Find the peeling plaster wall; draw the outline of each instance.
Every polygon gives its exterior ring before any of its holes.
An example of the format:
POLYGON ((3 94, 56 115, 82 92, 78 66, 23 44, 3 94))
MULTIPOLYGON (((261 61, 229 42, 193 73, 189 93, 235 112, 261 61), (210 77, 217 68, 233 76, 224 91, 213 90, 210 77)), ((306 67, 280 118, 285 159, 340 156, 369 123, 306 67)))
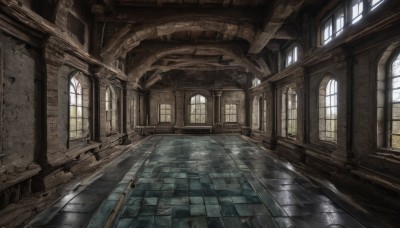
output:
POLYGON ((40 64, 40 57, 37 51, 21 42, 10 37, 5 36, 0 33, 0 47, 3 52, 3 100, 1 117, 2 119, 1 131, 2 143, 2 151, 6 156, 0 161, 2 166, 1 169, 5 169, 9 172, 13 172, 15 168, 24 168, 28 164, 34 162, 37 156, 38 142, 40 135, 38 131, 40 120, 38 113, 40 107, 38 98, 39 94, 40 64))

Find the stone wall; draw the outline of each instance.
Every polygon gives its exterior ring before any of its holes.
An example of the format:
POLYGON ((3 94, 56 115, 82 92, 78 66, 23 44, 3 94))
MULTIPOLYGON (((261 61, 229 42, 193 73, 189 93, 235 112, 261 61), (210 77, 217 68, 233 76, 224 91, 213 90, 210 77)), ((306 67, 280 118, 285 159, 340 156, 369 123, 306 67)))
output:
POLYGON ((41 128, 41 103, 39 99, 42 95, 41 86, 42 81, 40 56, 38 50, 34 47, 28 45, 22 41, 0 33, 0 48, 2 60, 2 88, 0 97, 2 97, 1 112, 1 143, 0 148, 3 155, 0 161, 1 167, 1 173, 10 173, 19 172, 26 169, 27 165, 34 162, 37 159, 40 148, 39 141, 41 137, 39 133, 41 128))

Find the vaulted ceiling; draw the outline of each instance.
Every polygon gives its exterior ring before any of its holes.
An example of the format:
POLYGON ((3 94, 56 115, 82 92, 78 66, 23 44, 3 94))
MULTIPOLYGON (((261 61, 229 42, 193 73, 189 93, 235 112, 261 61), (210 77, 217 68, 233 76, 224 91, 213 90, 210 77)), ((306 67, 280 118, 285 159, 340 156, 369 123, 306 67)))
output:
POLYGON ((125 61, 126 65, 125 72, 132 81, 138 82, 145 74, 147 80, 152 80, 171 70, 195 70, 199 71, 222 70, 235 70, 260 79, 264 79, 271 75, 271 63, 263 54, 268 44, 275 40, 292 40, 296 38, 296 33, 288 21, 296 17, 296 13, 312 1, 300 0, 97 0, 92 5, 92 12, 95 16, 96 26, 96 31, 102 38, 98 40, 98 53, 105 62, 112 63, 117 59, 125 61))

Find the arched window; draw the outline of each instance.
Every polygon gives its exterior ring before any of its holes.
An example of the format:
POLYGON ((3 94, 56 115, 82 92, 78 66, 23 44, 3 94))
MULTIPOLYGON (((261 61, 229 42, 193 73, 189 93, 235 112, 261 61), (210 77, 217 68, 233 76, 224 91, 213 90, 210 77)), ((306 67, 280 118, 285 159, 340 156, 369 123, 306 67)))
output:
POLYGON ((259 105, 259 99, 257 95, 253 100, 252 111, 252 128, 258 130, 260 127, 260 118, 259 114, 260 110, 259 105))
POLYGON ((89 133, 89 86, 87 81, 85 77, 80 73, 78 73, 71 78, 69 83, 70 83, 69 91, 70 95, 69 108, 69 138, 73 140, 73 139, 77 139, 81 138, 88 137, 89 133))
POLYGON ((107 135, 109 135, 118 131, 118 124, 117 126, 118 116, 117 112, 118 106, 117 97, 113 87, 109 86, 108 86, 106 90, 105 96, 106 124, 106 131, 107 135))
POLYGON ((171 105, 169 104, 160 104, 159 109, 159 122, 162 123, 170 123, 171 121, 171 105))
POLYGON ((206 99, 204 96, 200 95, 196 95, 190 98, 190 123, 206 123, 206 99))
POLYGON ((284 92, 282 96, 282 136, 290 138, 295 138, 297 134, 297 95, 295 91, 292 87, 288 87, 284 92))
POLYGON ((225 122, 237 122, 237 105, 235 104, 225 104, 225 122))
POLYGON ((389 88, 392 88, 388 92, 388 114, 389 114, 388 118, 389 122, 388 126, 389 130, 389 147, 396 149, 400 149, 400 53, 393 57, 393 62, 391 62, 389 75, 389 88))
POLYGON ((319 138, 324 141, 337 142, 337 81, 329 78, 325 78, 321 83, 319 91, 320 91, 319 100, 319 138))

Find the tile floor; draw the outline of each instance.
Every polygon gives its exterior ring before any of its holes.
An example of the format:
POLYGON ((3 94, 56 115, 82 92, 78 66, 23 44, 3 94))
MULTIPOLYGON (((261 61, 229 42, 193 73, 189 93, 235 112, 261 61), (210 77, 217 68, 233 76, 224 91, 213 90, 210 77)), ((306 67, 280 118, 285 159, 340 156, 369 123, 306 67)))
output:
POLYGON ((30 225, 38 227, 102 227, 108 225, 112 227, 224 227, 228 228, 239 227, 355 227, 374 226, 378 222, 370 216, 359 212, 322 187, 317 187, 295 172, 286 164, 278 160, 257 146, 237 135, 189 136, 154 136, 138 147, 130 151, 117 163, 104 172, 104 175, 86 186, 82 186, 82 190, 72 195, 67 195, 51 208, 33 220, 30 225), (130 181, 135 178, 135 185, 132 189, 130 181), (118 213, 112 214, 114 208, 118 213), (113 219, 107 221, 111 214, 113 219))

